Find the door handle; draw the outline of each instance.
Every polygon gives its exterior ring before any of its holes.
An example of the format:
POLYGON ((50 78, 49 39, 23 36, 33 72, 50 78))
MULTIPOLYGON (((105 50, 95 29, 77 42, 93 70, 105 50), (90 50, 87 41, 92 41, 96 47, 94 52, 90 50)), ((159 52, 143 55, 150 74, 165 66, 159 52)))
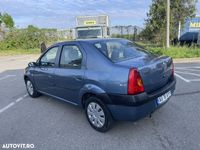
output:
POLYGON ((48 78, 52 78, 53 76, 52 75, 48 75, 48 78))
POLYGON ((82 81, 83 77, 81 76, 74 76, 74 79, 77 81, 82 81))
POLYGON ((42 67, 40 67, 40 69, 45 71, 49 69, 48 68, 42 67))

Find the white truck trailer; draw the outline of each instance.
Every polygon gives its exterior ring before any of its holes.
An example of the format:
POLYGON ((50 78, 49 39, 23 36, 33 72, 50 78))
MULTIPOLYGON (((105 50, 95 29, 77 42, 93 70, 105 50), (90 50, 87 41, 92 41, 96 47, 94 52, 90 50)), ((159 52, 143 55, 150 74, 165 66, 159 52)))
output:
POLYGON ((109 37, 110 33, 109 32, 109 20, 108 16, 104 15, 100 15, 98 16, 78 16, 76 19, 75 37, 78 39, 95 38, 105 38, 109 37))

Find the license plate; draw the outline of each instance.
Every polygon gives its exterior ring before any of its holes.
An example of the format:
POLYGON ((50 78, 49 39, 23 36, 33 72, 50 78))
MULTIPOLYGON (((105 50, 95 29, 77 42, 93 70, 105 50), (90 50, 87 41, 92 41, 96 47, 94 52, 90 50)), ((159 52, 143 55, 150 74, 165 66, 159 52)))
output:
POLYGON ((171 91, 168 92, 163 95, 159 97, 158 97, 157 101, 158 105, 159 105, 165 102, 170 98, 172 94, 171 95, 171 91))

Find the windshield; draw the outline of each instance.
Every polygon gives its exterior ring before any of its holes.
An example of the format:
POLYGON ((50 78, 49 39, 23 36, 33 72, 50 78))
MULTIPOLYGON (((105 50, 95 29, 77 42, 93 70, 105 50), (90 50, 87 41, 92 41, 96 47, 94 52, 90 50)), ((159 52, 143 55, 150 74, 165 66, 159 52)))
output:
POLYGON ((83 29, 79 29, 77 30, 78 38, 94 38, 101 37, 101 29, 89 29, 85 28, 87 29, 84 28, 83 29))
POLYGON ((141 57, 145 56, 150 54, 140 47, 136 45, 137 44, 131 42, 127 40, 114 40, 110 41, 106 41, 95 43, 94 46, 100 51, 113 62, 117 62, 129 59, 141 57))

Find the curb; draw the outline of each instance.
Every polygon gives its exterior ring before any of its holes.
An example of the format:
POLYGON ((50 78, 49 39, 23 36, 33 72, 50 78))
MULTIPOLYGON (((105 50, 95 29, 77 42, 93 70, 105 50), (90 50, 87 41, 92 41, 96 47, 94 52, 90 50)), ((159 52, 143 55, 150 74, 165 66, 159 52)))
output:
POLYGON ((173 59, 173 62, 176 63, 200 63, 200 58, 182 58, 178 59, 173 59))
MULTIPOLYGON (((200 63, 200 57, 196 58, 179 58, 173 59, 173 62, 178 64, 179 63, 200 63)), ((23 56, 28 57, 32 57, 36 59, 40 57, 39 56, 42 54, 24 54, 22 55, 12 55, 0 56, 0 59, 10 58, 15 57, 23 56)))

